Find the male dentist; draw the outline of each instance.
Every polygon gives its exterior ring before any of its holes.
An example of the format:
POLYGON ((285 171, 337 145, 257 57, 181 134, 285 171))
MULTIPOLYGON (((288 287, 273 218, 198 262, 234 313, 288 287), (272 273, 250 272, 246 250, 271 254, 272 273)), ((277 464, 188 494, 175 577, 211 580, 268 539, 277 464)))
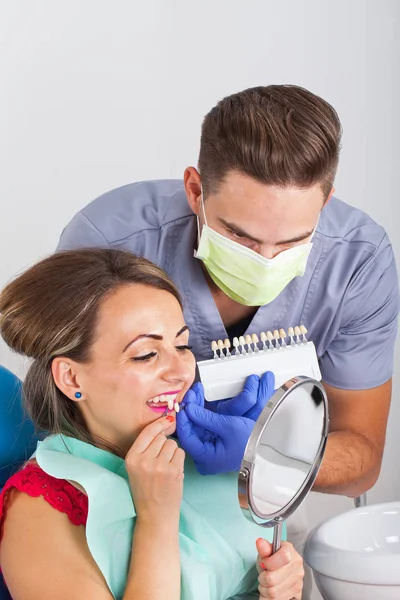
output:
MULTIPOLYGON (((335 198, 333 187, 339 156, 341 125, 336 112, 326 101, 297 85, 273 85, 245 90, 222 99, 203 119, 198 167, 187 167, 182 180, 164 180, 134 183, 106 193, 79 212, 64 230, 57 250, 91 246, 121 248, 143 256, 160 265, 176 283, 184 297, 186 321, 190 329, 193 352, 198 360, 210 358, 210 341, 304 324, 317 350, 323 382, 329 398, 330 428, 326 452, 313 490, 356 497, 375 485, 380 471, 390 402, 394 344, 399 303, 397 274, 392 248, 384 229, 363 212, 335 198)), ((273 390, 264 391, 264 404, 273 390)), ((289 527, 288 538, 293 541, 289 527)))

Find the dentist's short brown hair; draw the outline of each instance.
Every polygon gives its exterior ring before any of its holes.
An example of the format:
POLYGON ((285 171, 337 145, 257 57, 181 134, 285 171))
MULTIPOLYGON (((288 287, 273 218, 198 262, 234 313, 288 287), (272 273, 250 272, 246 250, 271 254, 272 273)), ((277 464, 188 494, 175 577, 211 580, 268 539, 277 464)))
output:
POLYGON ((272 85, 264 87, 251 88, 224 98, 207 114, 203 121, 198 165, 205 194, 216 192, 219 185, 230 171, 235 171, 249 176, 260 182, 272 185, 306 188, 320 182, 325 198, 330 194, 338 164, 341 134, 341 125, 337 113, 331 105, 320 97, 301 87, 293 85, 272 85))

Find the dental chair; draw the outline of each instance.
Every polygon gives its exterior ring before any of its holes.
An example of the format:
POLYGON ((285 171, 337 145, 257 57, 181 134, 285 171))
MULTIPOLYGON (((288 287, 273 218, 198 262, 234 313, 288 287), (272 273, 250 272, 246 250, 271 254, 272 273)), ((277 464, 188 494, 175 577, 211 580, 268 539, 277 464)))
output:
MULTIPOLYGON (((4 367, 0 366, 0 491, 9 477, 29 458, 36 448, 37 439, 33 424, 24 413, 22 405, 22 383, 17 377, 4 367)), ((2 576, 0 573, 0 600, 12 600, 6 588, 2 576)))

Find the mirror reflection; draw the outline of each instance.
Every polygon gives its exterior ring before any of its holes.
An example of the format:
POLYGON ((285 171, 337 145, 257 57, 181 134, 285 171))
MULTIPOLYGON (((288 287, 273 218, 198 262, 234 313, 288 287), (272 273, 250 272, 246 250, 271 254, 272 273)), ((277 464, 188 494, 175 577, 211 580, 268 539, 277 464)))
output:
POLYGON ((287 384, 289 391, 277 408, 263 430, 256 452, 251 483, 252 508, 257 515, 262 518, 271 518, 274 514, 282 511, 297 495, 302 488, 314 464, 321 442, 324 429, 325 411, 322 393, 312 382, 306 382, 291 389, 289 381, 287 384))

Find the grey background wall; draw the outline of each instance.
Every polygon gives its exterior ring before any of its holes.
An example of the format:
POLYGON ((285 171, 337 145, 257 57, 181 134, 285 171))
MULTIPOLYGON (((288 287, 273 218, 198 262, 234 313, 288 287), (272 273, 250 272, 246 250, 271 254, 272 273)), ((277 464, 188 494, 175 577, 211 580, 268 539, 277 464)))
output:
MULTIPOLYGON (((388 230, 400 264, 398 189, 400 116, 400 3, 396 0, 280 0, 219 0, 149 0, 145 2, 93 0, 70 0, 66 2, 47 0, 1 0, 0 13, 0 287, 22 269, 54 250, 61 230, 75 212, 100 193, 126 183, 147 178, 180 177, 186 165, 196 164, 202 116, 223 96, 247 87, 272 83, 297 83, 330 100, 341 116, 344 131, 341 161, 336 183, 336 196, 368 212, 388 230)), ((400 374, 398 344, 393 399, 381 479, 370 494, 370 501, 400 499, 400 439, 396 432, 400 417, 400 374)), ((353 505, 350 499, 312 495, 309 502, 312 525, 353 505)), ((0 344, 0 362, 23 377, 27 365, 0 344)))

